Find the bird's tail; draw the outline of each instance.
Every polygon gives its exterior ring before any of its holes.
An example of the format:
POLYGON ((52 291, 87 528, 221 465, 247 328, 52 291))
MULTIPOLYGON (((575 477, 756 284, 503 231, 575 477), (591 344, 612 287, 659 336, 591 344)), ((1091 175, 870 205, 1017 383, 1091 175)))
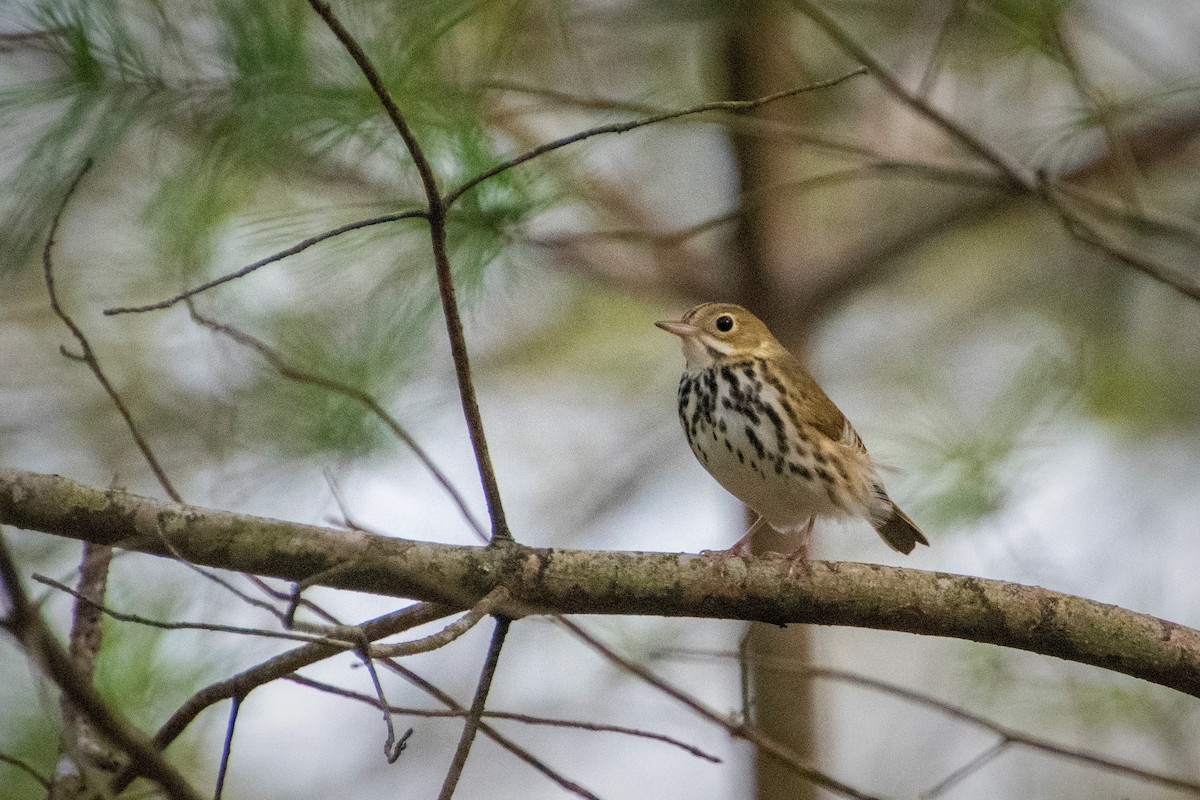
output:
POLYGON ((917 543, 929 545, 928 541, 915 524, 902 510, 889 500, 890 508, 890 514, 881 522, 874 525, 875 529, 887 544, 895 550, 903 554, 909 554, 915 547, 917 543))

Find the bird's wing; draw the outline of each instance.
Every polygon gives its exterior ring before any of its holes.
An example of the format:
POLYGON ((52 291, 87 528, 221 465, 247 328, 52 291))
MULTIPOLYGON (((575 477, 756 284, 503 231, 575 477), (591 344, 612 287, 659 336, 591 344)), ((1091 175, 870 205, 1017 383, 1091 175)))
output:
POLYGON ((789 353, 786 358, 778 359, 778 366, 785 372, 788 379, 788 385, 795 387, 799 394, 798 401, 801 411, 801 416, 821 433, 833 441, 842 441, 866 452, 860 438, 841 411, 826 394, 799 360, 789 353))

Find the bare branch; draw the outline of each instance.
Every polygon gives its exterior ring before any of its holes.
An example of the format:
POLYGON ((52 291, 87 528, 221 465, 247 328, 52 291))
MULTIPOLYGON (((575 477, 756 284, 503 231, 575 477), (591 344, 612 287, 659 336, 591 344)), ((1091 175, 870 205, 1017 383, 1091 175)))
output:
POLYGON ((348 647, 356 646, 354 639, 340 639, 335 636, 327 636, 289 631, 276 631, 215 623, 189 622, 169 622, 118 611, 93 600, 82 593, 54 579, 34 573, 32 579, 75 597, 78 603, 89 606, 113 619, 163 630, 198 630, 270 638, 309 643, 326 643, 348 647))
POLYGON ((408 219, 422 219, 426 217, 426 212, 422 210, 414 210, 375 217, 351 222, 305 239, 294 245, 250 264, 162 301, 140 306, 106 308, 103 313, 108 316, 131 313, 141 313, 168 308, 208 290, 245 276, 263 267, 304 251, 317 244, 349 232, 377 225, 408 219))
MULTIPOLYGON (((768 557, 724 561, 689 554, 598 552, 529 548, 481 548, 411 541, 171 504, 118 491, 92 489, 62 477, 11 470, 0 472, 0 523, 160 555, 167 554, 162 537, 195 563, 293 580, 349 563, 324 585, 388 596, 425 599, 457 609, 469 608, 498 586, 508 587, 514 599, 505 613, 594 613, 681 616, 854 626, 950 637, 1002 645, 1110 669, 1200 697, 1200 632, 1162 619, 1038 587, 968 576, 848 562, 814 562, 811 574, 789 579, 786 560, 768 557)), ((315 651, 329 645, 307 645, 315 651)))
MULTIPOLYGON (((496 743, 558 785, 563 789, 587 800, 601 800, 598 796, 576 783, 571 781, 485 722, 480 721, 477 729, 486 735, 496 743)), ((403 677, 411 683, 426 692, 460 716, 464 716, 470 712, 447 694, 398 661, 391 659, 381 661, 384 666, 403 677)))
POLYGON ((1089 221, 1058 197, 1057 189, 1049 180, 1045 180, 1046 194, 1068 233, 1077 240, 1100 250, 1117 260, 1195 300, 1200 300, 1200 286, 1193 279, 1143 256, 1136 251, 1116 243, 1106 236, 1089 221))
POLYGON ((995 722, 971 711, 924 693, 902 687, 870 677, 837 669, 802 667, 803 673, 815 678, 822 678, 859 686, 900 698, 990 731, 1007 743, 1023 746, 1100 769, 1126 775, 1167 788, 1200 796, 1200 783, 1151 771, 1129 763, 1114 760, 1098 754, 1064 746, 1043 738, 1026 734, 995 722))
POLYGON ((214 792, 213 799, 218 800, 222 797, 225 780, 232 749, 232 742, 243 699, 243 696, 234 696, 231 701, 231 705, 228 716, 226 730, 223 741, 220 762, 214 792))
POLYGON ((940 796, 968 777, 982 768, 1005 752, 1011 743, 1006 740, 1001 740, 986 749, 952 772, 942 780, 918 795, 923 800, 929 800, 940 796))
POLYGON ((509 617, 497 616, 494 630, 481 672, 472 705, 466 717, 462 734, 440 792, 438 800, 451 800, 470 752, 474 739, 479 727, 500 655, 511 623, 509 617))
POLYGON ((497 481, 488 450, 482 419, 475 392, 446 243, 446 218, 447 204, 443 199, 432 168, 423 150, 373 64, 357 41, 334 15, 328 3, 321 0, 309 0, 310 5, 346 50, 364 76, 406 146, 420 177, 427 203, 426 219, 429 225, 436 274, 462 406, 486 499, 492 526, 492 540, 497 543, 512 542, 512 536, 507 524, 497 481))
POLYGON ((130 759, 129 771, 132 776, 142 776, 157 783, 171 800, 201 800, 199 796, 178 771, 164 759, 160 750, 116 711, 107 705, 87 679, 79 673, 66 650, 57 642, 26 595, 6 544, 0 534, 0 581, 11 610, 4 624, 30 656, 70 700, 74 709, 83 716, 90 725, 130 759))
MULTIPOLYGON (((507 720, 534 726, 556 727, 594 732, 608 732, 665 743, 711 763, 723 763, 721 758, 700 748, 671 736, 626 726, 581 720, 569 720, 543 717, 517 713, 485 710, 482 717, 486 719, 507 720)), ((375 706, 378 701, 373 697, 299 675, 289 675, 287 680, 327 693, 375 706)), ((437 718, 442 717, 462 717, 466 711, 420 709, 408 707, 389 706, 390 712, 401 715, 437 718)))
MULTIPOLYGON (((59 765, 55 772, 54 786, 50 793, 51 798, 73 796, 86 788, 93 790, 107 781, 113 771, 122 765, 119 757, 114 757, 110 746, 99 737, 87 722, 86 716, 75 708, 69 694, 63 693, 60 702, 64 724, 59 747, 59 765)), ((102 646, 101 612, 96 608, 105 597, 113 551, 111 547, 84 542, 79 570, 78 589, 73 607, 68 649, 71 660, 81 679, 94 685, 95 663, 102 646)))
POLYGON ((401 424, 369 393, 357 387, 301 370, 286 362, 278 352, 261 340, 235 327, 209 318, 199 313, 193 304, 189 303, 189 309, 193 320, 201 325, 259 353, 282 377, 303 384, 315 386, 356 401, 377 417, 399 439, 411 450, 426 469, 449 496, 467 523, 485 543, 488 538, 482 527, 472 514, 465 500, 447 476, 401 424))
MULTIPOLYGON (((255 688, 290 674, 296 670, 354 648, 357 644, 349 643, 342 645, 324 642, 306 645, 281 654, 229 678, 210 685, 193 695, 160 728, 154 738, 154 745, 163 750, 172 743, 203 710, 221 701, 238 697, 243 699, 255 688)), ((437 604, 421 603, 376 618, 360 626, 363 635, 368 641, 395 634, 447 615, 453 610, 437 604)), ((126 787, 134 776, 127 770, 114 779, 114 789, 117 794, 126 787)))
POLYGON ((756 728, 744 722, 737 722, 719 713, 698 699, 659 677, 643 666, 624 658, 569 619, 559 616, 557 622, 608 660, 678 701, 708 721, 728 731, 731 735, 748 741, 763 753, 776 759, 804 780, 840 796, 861 800, 879 800, 831 777, 802 762, 796 754, 774 740, 765 736, 756 728))
POLYGON ((929 694, 855 672, 834 668, 810 666, 787 659, 764 657, 748 657, 744 652, 735 651, 672 649, 659 650, 657 655, 695 657, 715 657, 741 661, 752 660, 763 668, 800 674, 810 678, 829 680, 882 693, 931 710, 951 718, 992 732, 1005 742, 1028 748, 1104 770, 1122 774, 1167 788, 1200 796, 1200 782, 1193 781, 1148 770, 1129 763, 1115 760, 1094 752, 1068 747, 1041 737, 1030 735, 996 722, 982 715, 929 694))
POLYGON ((1010 159, 991 145, 979 138, 966 127, 934 107, 918 94, 907 89, 894 74, 877 59, 832 16, 813 0, 792 0, 793 5, 809 18, 846 52, 863 65, 894 95, 922 115, 933 121, 977 156, 991 165, 1011 182, 1032 191, 1036 191, 1036 179, 1032 171, 1010 159))
POLYGON ((0 763, 6 763, 14 767, 23 772, 43 787, 48 792, 51 788, 51 782, 31 766, 25 762, 19 759, 0 752, 0 763))
POLYGON ((129 410, 104 372, 85 334, 61 305, 56 292, 53 265, 52 252, 61 219, 68 203, 83 179, 95 163, 89 158, 76 173, 52 219, 51 226, 43 247, 43 274, 53 312, 68 328, 80 345, 81 353, 71 358, 86 364, 111 400, 125 422, 135 443, 160 484, 169 497, 177 502, 183 502, 181 497, 170 481, 147 442, 140 432, 129 410))
MULTIPOLYGON (((1068 231, 1080 241, 1093 246, 1125 264, 1193 299, 1200 299, 1200 286, 1192 279, 1143 257, 1114 242, 1082 220, 1050 191, 1045 177, 1014 161, 994 146, 978 137, 967 128, 932 105, 920 94, 906 88, 897 76, 885 67, 845 28, 814 0, 792 0, 794 6, 807 16, 847 53, 866 66, 885 88, 899 100, 935 124, 978 157, 990 164, 1016 188, 1042 200, 1058 213, 1068 231)), ((1117 158, 1132 158, 1132 150, 1126 150, 1126 154, 1116 153, 1117 158)))
POLYGON ((866 74, 866 68, 860 67, 842 75, 800 87, 795 87, 752 100, 707 102, 684 109, 665 111, 636 120, 593 127, 547 143, 527 151, 473 177, 446 195, 445 204, 449 207, 464 194, 485 181, 508 170, 555 150, 600 135, 625 132, 677 118, 715 111, 739 113, 754 109, 778 100, 802 93, 831 87, 858 75, 866 74))
POLYGON ((392 644, 372 645, 369 651, 371 658, 391 658, 407 656, 439 649, 459 638, 499 607, 510 601, 510 592, 503 586, 494 589, 482 599, 469 611, 457 620, 436 633, 420 639, 392 644))

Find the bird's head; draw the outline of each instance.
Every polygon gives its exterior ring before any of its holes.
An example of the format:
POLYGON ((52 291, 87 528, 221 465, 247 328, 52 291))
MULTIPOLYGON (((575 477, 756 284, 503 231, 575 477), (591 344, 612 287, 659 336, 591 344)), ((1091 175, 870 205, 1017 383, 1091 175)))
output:
POLYGON ((689 370, 696 370, 731 361, 755 357, 770 357, 781 347, 764 323, 746 309, 736 304, 709 302, 695 306, 686 313, 681 320, 655 322, 656 326, 680 338, 689 370))

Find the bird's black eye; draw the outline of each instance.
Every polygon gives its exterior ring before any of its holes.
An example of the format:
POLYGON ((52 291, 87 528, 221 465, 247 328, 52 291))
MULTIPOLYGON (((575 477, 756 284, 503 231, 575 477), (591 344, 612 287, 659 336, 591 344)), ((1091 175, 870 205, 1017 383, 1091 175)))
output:
POLYGON ((734 326, 734 319, 729 315, 721 315, 716 319, 715 324, 718 331, 723 332, 730 332, 734 326))

